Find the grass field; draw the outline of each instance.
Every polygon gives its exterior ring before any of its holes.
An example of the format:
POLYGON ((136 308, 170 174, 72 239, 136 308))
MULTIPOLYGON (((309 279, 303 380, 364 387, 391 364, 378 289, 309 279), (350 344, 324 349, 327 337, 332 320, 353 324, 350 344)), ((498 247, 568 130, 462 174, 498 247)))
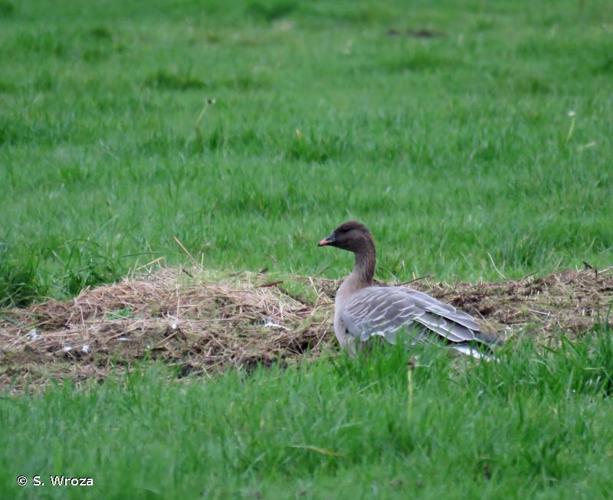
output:
POLYGON ((613 9, 608 1, 508 2, 465 1, 429 2, 235 2, 148 2, 146 9, 130 2, 55 2, 2 0, 0 10, 0 215, 0 301, 21 304, 43 296, 72 296, 82 287, 116 279, 132 267, 162 256, 171 263, 185 260, 172 236, 177 236, 206 267, 257 270, 265 267, 308 274, 342 275, 347 265, 344 256, 320 253, 313 244, 341 221, 353 216, 369 224, 381 246, 379 276, 404 278, 430 273, 441 279, 499 279, 491 260, 507 276, 576 265, 585 260, 596 266, 611 265, 611 178, 613 9), (439 36, 418 39, 407 31, 429 29, 439 36), (207 98, 216 100, 196 125, 207 98))
POLYGON ((104 498, 296 498, 607 498, 613 486, 611 407, 613 360, 610 332, 601 332, 580 346, 565 345, 559 352, 537 355, 527 343, 501 357, 501 362, 476 364, 465 358, 454 364, 441 351, 418 351, 419 360, 408 382, 407 355, 403 349, 381 349, 358 361, 343 357, 288 369, 260 369, 248 376, 235 371, 205 383, 201 379, 170 384, 168 370, 150 369, 76 393, 70 384, 48 391, 43 397, 0 400, 0 462, 3 498, 41 494, 54 498, 92 496, 104 498), (94 477, 93 488, 50 488, 47 473, 94 477), (18 488, 14 483, 17 474, 40 475, 47 486, 18 488))
MULTIPOLYGON (((495 280, 589 264, 599 268, 612 265, 613 9, 610 0, 549 2, 465 0, 385 2, 259 0, 242 2, 174 0, 149 2, 0 0, 0 307, 75 296, 83 287, 114 281, 136 267, 162 257, 170 265, 187 261, 174 236, 207 268, 226 271, 246 270, 342 277, 350 265, 349 256, 316 248, 315 243, 343 220, 356 217, 370 226, 379 245, 378 278, 405 280, 428 274, 439 280, 495 280)), ((0 497, 195 498, 259 497, 380 498, 606 498, 613 488, 611 329, 603 323, 578 343, 552 352, 523 343, 506 348, 497 364, 457 363, 431 349, 419 353, 419 364, 407 382, 407 353, 391 348, 353 362, 335 354, 291 367, 229 372, 217 378, 176 380, 167 367, 144 365, 130 376, 83 388, 62 384, 41 394, 0 397, 0 497), (93 476, 97 484, 92 489, 15 486, 17 474, 93 476)))

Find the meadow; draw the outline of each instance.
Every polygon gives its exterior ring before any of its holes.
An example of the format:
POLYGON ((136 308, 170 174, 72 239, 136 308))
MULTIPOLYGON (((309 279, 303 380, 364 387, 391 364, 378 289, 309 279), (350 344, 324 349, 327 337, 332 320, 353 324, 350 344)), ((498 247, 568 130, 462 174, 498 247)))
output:
POLYGON ((556 352, 537 353, 528 342, 500 356, 500 363, 476 363, 464 358, 453 363, 445 352, 428 350, 414 352, 417 362, 408 377, 406 352, 402 347, 381 349, 364 358, 331 357, 289 368, 260 368, 249 374, 233 370, 215 380, 179 379, 161 366, 137 369, 129 375, 77 390, 69 383, 55 387, 39 398, 0 399, 0 469, 3 475, 0 488, 3 498, 294 498, 608 498, 613 485, 611 407, 613 356, 610 331, 601 331, 577 347, 568 343, 556 352), (58 474, 94 478, 94 487, 53 488, 47 476, 58 474), (18 474, 25 474, 30 484, 20 489, 14 484, 18 474), (46 486, 32 487, 32 475, 39 475, 46 486))
MULTIPOLYGON (((0 307, 25 306, 50 298, 71 299, 84 288, 112 282, 154 260, 171 266, 190 262, 177 240, 206 269, 228 272, 243 270, 340 278, 352 263, 346 254, 317 249, 316 242, 342 221, 354 217, 369 225, 379 246, 378 279, 404 281, 426 275, 444 281, 491 281, 590 265, 601 270, 612 264, 613 6, 606 0, 549 2, 465 0, 386 2, 259 0, 231 3, 219 0, 84 1, 0 0, 0 307)), ((60 383, 46 391, 0 397, 0 497, 177 497, 438 498, 605 498, 613 487, 611 418, 612 348, 608 316, 581 339, 547 350, 536 342, 518 341, 501 352, 501 363, 453 362, 434 348, 422 350, 415 370, 407 370, 408 353, 399 349, 380 350, 354 362, 334 352, 293 366, 231 371, 215 378, 179 377, 168 367, 145 363, 100 385, 60 383), (16 475, 55 474, 94 476, 97 484, 92 489, 17 488, 16 475)))
POLYGON ((0 300, 4 304, 25 304, 45 296, 68 297, 82 288, 116 279, 132 268, 161 257, 171 264, 185 259, 174 235, 208 268, 267 269, 340 277, 348 265, 343 255, 323 255, 314 244, 344 219, 357 218, 369 224, 380 247, 379 275, 385 279, 431 274, 439 279, 501 279, 491 262, 507 277, 579 265, 610 266, 613 231, 611 227, 612 76, 611 7, 609 2, 570 1, 550 3, 464 1, 395 3, 299 2, 147 2, 147 9, 126 2, 42 2, 3 2, 0 11, 0 215, 0 300))

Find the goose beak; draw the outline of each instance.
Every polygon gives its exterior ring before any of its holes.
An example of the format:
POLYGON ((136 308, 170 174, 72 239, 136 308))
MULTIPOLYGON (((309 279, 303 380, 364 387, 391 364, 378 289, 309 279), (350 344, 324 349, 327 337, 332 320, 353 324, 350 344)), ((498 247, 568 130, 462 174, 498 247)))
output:
POLYGON ((335 241, 335 239, 333 235, 330 235, 324 239, 320 240, 318 244, 319 247, 332 245, 335 241))

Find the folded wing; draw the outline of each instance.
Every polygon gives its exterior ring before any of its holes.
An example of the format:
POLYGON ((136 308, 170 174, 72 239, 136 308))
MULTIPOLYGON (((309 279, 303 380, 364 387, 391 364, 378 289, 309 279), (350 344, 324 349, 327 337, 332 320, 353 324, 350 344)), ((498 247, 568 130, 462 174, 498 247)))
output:
POLYGON ((404 327, 416 326, 423 330, 437 334, 452 343, 458 343, 474 341, 488 343, 480 334, 480 327, 471 316, 424 293, 407 288, 397 287, 369 287, 361 290, 355 294, 342 310, 341 317, 349 334, 364 341, 375 335, 382 336, 388 341, 393 343, 397 332, 404 327))

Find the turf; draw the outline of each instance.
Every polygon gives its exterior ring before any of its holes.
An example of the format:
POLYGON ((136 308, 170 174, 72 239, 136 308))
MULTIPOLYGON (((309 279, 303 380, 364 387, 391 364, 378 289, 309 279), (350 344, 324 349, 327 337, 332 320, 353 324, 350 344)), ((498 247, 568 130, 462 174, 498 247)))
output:
MULTIPOLYGON (((612 142, 613 8, 610 1, 449 0, 400 2, 253 0, 244 2, 172 0, 162 1, 0 0, 0 307, 75 296, 84 287, 114 281, 130 270, 159 258, 173 265, 188 259, 174 237, 206 268, 229 271, 247 270, 341 277, 350 264, 347 254, 317 249, 314 244, 344 219, 357 218, 371 226, 379 246, 378 278, 404 280, 430 273, 436 280, 496 280, 584 265, 610 267, 613 253, 611 168, 612 142)), ((0 397, 0 497, 193 498, 261 497, 354 498, 606 498, 613 487, 611 416, 611 328, 602 325, 579 341, 552 352, 523 343, 507 346, 497 363, 456 362, 434 348, 422 350, 408 382, 407 355, 402 349, 378 350, 356 361, 334 355, 288 367, 228 372, 218 378, 177 380, 167 367, 144 365, 129 376, 76 388, 68 382, 39 394, 0 397), (94 477, 94 488, 16 487, 16 476, 57 474, 94 477)))
POLYGON ((204 266, 219 269, 271 269, 336 277, 346 272, 347 259, 315 248, 315 242, 346 218, 359 218, 371 227, 380 246, 379 276, 405 278, 430 273, 442 280, 496 279, 590 263, 596 266, 611 265, 613 234, 611 229, 612 77, 611 6, 607 1, 516 2, 455 1, 429 2, 237 2, 155 1, 142 8, 135 2, 1 1, 0 6, 0 209, 0 302, 21 305, 45 296, 72 296, 85 286, 114 280, 131 268, 162 256, 172 264, 186 259, 172 237, 176 236, 204 266))
POLYGON ((48 498, 203 498, 607 498, 613 486, 611 403, 613 356, 610 331, 601 330, 577 345, 566 343, 557 351, 537 351, 528 343, 499 354, 500 362, 479 363, 468 358, 452 360, 443 351, 432 346, 413 353, 411 360, 403 347, 376 349, 360 359, 332 358, 288 368, 260 368, 249 374, 233 371, 213 380, 168 381, 173 375, 162 367, 137 369, 130 376, 78 391, 70 384, 60 385, 37 397, 0 399, 0 469, 4 472, 0 488, 3 498, 44 496, 48 498), (48 475, 92 476, 94 487, 52 488, 48 475), (46 486, 19 488, 14 484, 17 474, 40 475, 46 486))

